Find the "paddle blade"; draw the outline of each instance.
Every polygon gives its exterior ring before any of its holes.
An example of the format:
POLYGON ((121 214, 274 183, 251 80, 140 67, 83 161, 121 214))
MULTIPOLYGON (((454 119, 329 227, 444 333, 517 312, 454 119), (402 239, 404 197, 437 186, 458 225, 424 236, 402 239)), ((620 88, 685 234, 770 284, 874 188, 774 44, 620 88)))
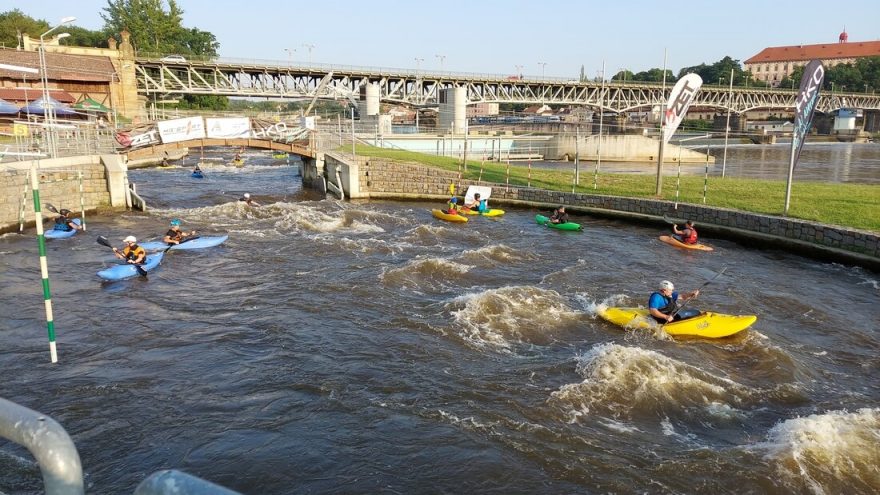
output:
POLYGON ((105 236, 98 236, 96 240, 98 244, 100 244, 104 246, 112 248, 113 247, 112 245, 105 236))
POLYGON ((139 275, 143 277, 147 277, 148 273, 142 266, 138 265, 134 265, 139 275))
POLYGON ((450 196, 453 196, 455 193, 455 184, 450 182, 449 191, 450 196))
POLYGON ((46 203, 45 206, 48 210, 54 213, 58 213, 58 210, 51 204, 50 203, 46 203))

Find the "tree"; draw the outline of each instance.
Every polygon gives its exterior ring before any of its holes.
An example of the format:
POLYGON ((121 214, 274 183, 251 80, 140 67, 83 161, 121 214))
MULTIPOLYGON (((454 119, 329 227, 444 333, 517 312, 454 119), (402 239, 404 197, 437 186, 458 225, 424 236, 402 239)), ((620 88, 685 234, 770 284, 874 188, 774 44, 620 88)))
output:
MULTIPOLYGON (((643 71, 632 75, 632 81, 662 82, 664 79, 664 71, 659 68, 652 68, 647 71, 643 71)), ((676 81, 676 78, 671 70, 667 69, 665 79, 667 83, 676 81)))
POLYGON ((612 76, 611 81, 621 81, 634 80, 634 75, 631 71, 627 70, 622 70, 612 76))
POLYGON ((189 29, 183 27, 182 22, 183 11, 174 0, 167 0, 167 12, 165 9, 163 0, 108 0, 108 4, 101 15, 105 22, 105 31, 115 33, 127 30, 131 35, 131 41, 137 51, 142 54, 147 53, 166 54, 170 53, 208 57, 216 57, 219 44, 213 34, 193 28, 189 29))
POLYGON ((6 47, 13 48, 19 46, 19 35, 23 34, 27 34, 32 37, 39 37, 39 35, 50 29, 48 22, 31 18, 18 9, 14 9, 0 14, 0 44, 6 47))

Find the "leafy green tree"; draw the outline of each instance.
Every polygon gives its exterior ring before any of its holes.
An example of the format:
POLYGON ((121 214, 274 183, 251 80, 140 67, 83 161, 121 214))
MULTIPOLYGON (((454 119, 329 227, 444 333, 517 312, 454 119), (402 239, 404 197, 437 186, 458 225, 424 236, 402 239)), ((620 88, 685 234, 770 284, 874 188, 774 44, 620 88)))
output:
POLYGON ((630 81, 634 80, 634 75, 631 71, 627 70, 622 70, 613 75, 611 79, 613 81, 625 81, 629 80, 630 81))
POLYGON ((163 0, 107 0, 107 6, 101 15, 105 22, 105 31, 115 33, 125 30, 131 33, 131 41, 137 51, 143 53, 195 55, 205 57, 216 57, 219 44, 213 34, 193 28, 189 29, 182 26, 183 11, 175 0, 167 0, 167 11, 163 0))
POLYGON ((32 37, 38 37, 43 33, 50 29, 48 22, 31 18, 18 9, 14 9, 0 14, 0 45, 10 48, 18 47, 20 34, 27 34, 32 37))
MULTIPOLYGON (((663 69, 657 68, 653 68, 648 70, 633 74, 631 80, 635 81, 662 82, 664 79, 664 73, 663 69)), ((675 82, 676 78, 671 70, 667 69, 666 71, 666 83, 675 82)))

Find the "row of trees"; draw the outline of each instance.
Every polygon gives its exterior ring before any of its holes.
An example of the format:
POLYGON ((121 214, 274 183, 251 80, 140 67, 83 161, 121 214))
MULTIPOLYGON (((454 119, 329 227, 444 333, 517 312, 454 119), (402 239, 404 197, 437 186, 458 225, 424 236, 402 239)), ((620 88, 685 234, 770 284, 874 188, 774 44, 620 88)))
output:
MULTIPOLYGON (((137 54, 176 54, 206 58, 217 57, 220 44, 211 32, 183 26, 183 11, 175 0, 109 0, 101 15, 105 25, 100 30, 90 30, 76 26, 65 26, 63 31, 72 35, 60 42, 69 45, 106 48, 111 37, 121 42, 119 33, 126 29, 130 34, 130 40, 137 54)), ((17 9, 0 13, 0 45, 7 47, 19 46, 19 36, 23 34, 36 37, 50 29, 50 23, 45 20, 32 18, 17 9)), ((229 103, 226 97, 188 95, 183 97, 178 105, 182 108, 226 109, 229 103)))
MULTIPOLYGON (((853 63, 840 64, 826 68, 824 89, 845 92, 871 92, 880 89, 880 56, 859 59, 853 63)), ((705 84, 714 84, 725 85, 730 84, 730 74, 733 70, 733 86, 767 87, 769 83, 754 79, 752 72, 743 69, 739 60, 727 56, 711 65, 704 64, 681 68, 676 78, 671 70, 666 71, 666 83, 673 83, 679 78, 689 73, 696 73, 702 78, 705 84)), ((614 81, 634 81, 657 82, 663 81, 663 69, 653 68, 646 71, 635 73, 625 70, 620 71, 610 78, 614 81)), ((803 67, 799 67, 794 70, 793 74, 780 80, 778 87, 788 89, 797 88, 803 73, 803 67)))

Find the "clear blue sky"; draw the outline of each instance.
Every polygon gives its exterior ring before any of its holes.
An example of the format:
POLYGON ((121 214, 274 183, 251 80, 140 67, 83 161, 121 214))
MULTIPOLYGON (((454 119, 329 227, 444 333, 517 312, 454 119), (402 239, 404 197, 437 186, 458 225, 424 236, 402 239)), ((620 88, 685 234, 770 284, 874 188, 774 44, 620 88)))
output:
MULTIPOLYGON (((632 0, 602 1, 562 0, 448 0, 436 2, 413 0, 325 0, 319 1, 243 0, 177 0, 184 11, 184 25, 214 33, 220 43, 220 55, 224 57, 287 61, 287 48, 296 50, 293 61, 308 61, 306 44, 313 45, 312 62, 345 65, 440 69, 440 55, 445 55, 444 70, 512 75, 520 64, 524 74, 540 75, 544 61, 546 76, 577 77, 582 64, 589 78, 597 75, 605 59, 609 76, 623 67, 636 72, 663 65, 664 47, 668 52, 668 67, 677 72, 681 67, 714 62, 727 55, 742 61, 768 46, 835 42, 845 25, 850 41, 880 41, 880 0, 850 0, 839 4, 832 1, 747 0, 727 1, 632 0)), ((63 16, 77 16, 77 25, 94 30, 103 26, 100 14, 107 0, 0 0, 0 12, 18 8, 29 16, 55 22, 63 16)))

